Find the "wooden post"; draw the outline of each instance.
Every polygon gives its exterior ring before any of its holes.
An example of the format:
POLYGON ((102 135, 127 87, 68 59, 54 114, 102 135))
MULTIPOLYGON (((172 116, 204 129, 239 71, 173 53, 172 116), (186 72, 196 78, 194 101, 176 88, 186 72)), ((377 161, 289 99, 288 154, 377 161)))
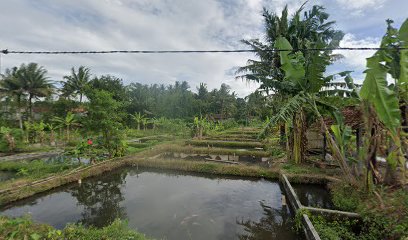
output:
POLYGON ((327 152, 326 150, 327 146, 327 142, 326 133, 323 133, 323 160, 326 161, 326 156, 327 152))

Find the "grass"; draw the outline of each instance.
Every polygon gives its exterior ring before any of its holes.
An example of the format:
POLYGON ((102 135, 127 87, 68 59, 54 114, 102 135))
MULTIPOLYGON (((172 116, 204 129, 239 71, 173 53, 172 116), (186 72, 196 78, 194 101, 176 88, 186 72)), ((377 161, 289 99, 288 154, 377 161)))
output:
POLYGON ((194 147, 184 146, 174 145, 170 145, 166 150, 169 152, 173 152, 189 154, 189 153, 194 154, 211 154, 226 155, 247 156, 263 157, 267 157, 270 155, 267 151, 248 150, 246 150, 228 149, 224 148, 216 148, 194 147))
POLYGON ((194 146, 203 146, 220 147, 229 148, 227 147, 236 148, 262 148, 263 144, 259 142, 246 142, 242 141, 242 142, 225 141, 207 140, 190 140, 185 142, 187 143, 185 144, 190 144, 194 146))
POLYGON ((258 166, 236 165, 229 165, 210 162, 191 161, 176 159, 134 159, 130 161, 133 165, 137 165, 141 167, 149 167, 161 169, 169 169, 182 171, 203 173, 225 175, 248 177, 261 177, 271 179, 278 179, 279 175, 279 169, 271 169, 263 168, 258 166))
POLYGON ((234 137, 216 136, 207 136, 202 139, 206 140, 210 140, 227 141, 245 142, 258 142, 260 141, 255 138, 248 138, 234 137))
POLYGON ((257 139, 257 135, 249 134, 232 134, 219 133, 219 134, 210 135, 207 137, 215 138, 231 139, 229 138, 237 139, 257 139))
POLYGON ((382 186, 377 186, 372 192, 368 192, 359 186, 353 186, 340 182, 333 182, 330 185, 334 206, 340 210, 356 212, 361 215, 361 219, 357 220, 339 220, 329 221, 320 217, 312 216, 311 220, 322 239, 348 239, 352 240, 387 239, 408 239, 408 192, 402 188, 398 189, 382 186))
POLYGON ((15 172, 17 179, 10 179, 6 181, 0 182, 0 188, 2 189, 33 181, 40 179, 45 178, 56 173, 63 173, 76 167, 81 166, 77 164, 57 163, 47 163, 42 160, 34 160, 32 161, 14 161, 0 162, 0 170, 5 171, 15 172))
POLYGON ((92 228, 94 227, 87 228, 78 224, 68 224, 63 230, 58 230, 46 224, 40 224, 32 222, 30 218, 26 217, 20 218, 9 218, 2 216, 0 216, 0 239, 22 239, 37 240, 41 239, 52 240, 60 239, 71 240, 83 239, 92 240, 113 240, 119 239, 145 240, 149 239, 145 235, 128 228, 127 223, 118 219, 111 223, 111 225, 101 228, 92 228))

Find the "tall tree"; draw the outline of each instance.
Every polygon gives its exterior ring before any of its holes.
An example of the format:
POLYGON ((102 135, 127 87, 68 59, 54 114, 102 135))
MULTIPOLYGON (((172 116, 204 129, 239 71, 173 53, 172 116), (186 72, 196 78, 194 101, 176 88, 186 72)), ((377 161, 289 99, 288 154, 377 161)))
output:
POLYGON ((23 128, 22 113, 22 101, 24 100, 24 96, 25 92, 24 93, 23 85, 19 79, 18 71, 18 67, 14 67, 10 69, 6 69, 4 74, 2 75, 2 79, 0 82, 0 92, 3 95, 11 98, 14 99, 15 104, 16 108, 16 115, 18 119, 19 123, 19 127, 22 129, 23 128))
POLYGON ((41 97, 46 97, 51 95, 54 87, 52 83, 48 80, 47 73, 46 69, 44 67, 40 66, 36 63, 30 63, 26 65, 22 64, 18 69, 17 74, 19 83, 22 87, 23 91, 28 97, 28 103, 29 115, 32 120, 33 115, 32 110, 33 100, 37 99, 41 97))
POLYGON ((86 88, 88 86, 91 75, 90 73, 90 69, 83 66, 80 66, 77 72, 74 67, 71 70, 71 75, 69 75, 62 77, 67 81, 63 82, 63 87, 62 89, 63 95, 67 97, 72 95, 76 96, 79 95, 79 102, 82 103, 82 99, 84 94, 85 94, 86 88))
MULTIPOLYGON (((247 66, 240 68, 237 73, 243 73, 240 77, 244 79, 261 83, 260 88, 271 94, 281 103, 288 102, 291 98, 299 93, 306 86, 316 88, 308 90, 318 91, 321 85, 316 82, 324 83, 323 74, 328 64, 340 56, 334 55, 329 51, 320 52, 302 50, 309 48, 330 48, 337 47, 344 34, 340 31, 333 29, 334 21, 328 21, 329 16, 321 6, 313 6, 311 10, 303 12, 305 4, 303 4, 295 13, 292 18, 288 18, 288 10, 287 5, 283 10, 280 16, 265 9, 263 13, 266 31, 264 43, 258 39, 248 40, 243 40, 243 42, 255 50, 259 60, 248 60, 247 66), (289 45, 295 49, 299 49, 303 59, 297 59, 307 63, 305 72, 295 72, 308 79, 303 83, 296 81, 285 81, 289 78, 294 79, 303 77, 297 76, 289 76, 282 64, 282 55, 276 51, 272 51, 276 48, 277 41, 282 38, 285 38, 289 45), (325 63, 317 65, 312 64, 318 58, 325 63), (311 79, 317 83, 310 83, 311 79)), ((295 162, 302 162, 304 159, 305 148, 307 139, 305 135, 306 130, 305 115, 305 109, 300 108, 292 120, 293 130, 290 135, 288 146, 288 157, 295 162)))

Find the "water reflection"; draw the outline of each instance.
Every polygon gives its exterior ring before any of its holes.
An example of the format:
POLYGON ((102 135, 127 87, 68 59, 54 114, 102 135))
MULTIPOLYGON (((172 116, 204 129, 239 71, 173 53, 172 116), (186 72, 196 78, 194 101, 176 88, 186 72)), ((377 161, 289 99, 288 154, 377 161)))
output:
POLYGON ((43 194, 34 196, 1 209, 3 215, 12 216, 18 216, 28 213, 32 215, 33 220, 50 224, 58 228, 63 228, 67 222, 78 222, 99 227, 108 225, 116 218, 127 219, 130 227, 157 239, 263 239, 299 239, 292 228, 291 215, 286 206, 282 206, 282 192, 277 182, 249 178, 223 177, 213 175, 191 174, 169 171, 152 171, 144 169, 128 168, 115 171, 94 178, 83 180, 81 186, 77 183, 65 186, 43 194))
POLYGON ((294 222, 291 214, 287 206, 284 206, 280 209, 273 208, 267 205, 263 201, 258 202, 263 210, 263 217, 259 221, 245 220, 237 220, 237 224, 243 226, 246 232, 238 235, 238 239, 245 240, 275 239, 300 239, 291 231, 294 225, 294 222))
POLYGON ((299 199, 302 205, 306 206, 331 209, 335 208, 331 200, 331 196, 329 190, 325 188, 325 186, 314 184, 292 184, 299 199))
POLYGON ((98 227, 102 227, 111 224, 116 218, 127 219, 125 209, 122 205, 124 198, 121 189, 125 183, 126 173, 122 172, 123 173, 110 175, 102 180, 92 179, 85 181, 77 187, 69 189, 68 191, 77 201, 77 205, 83 207, 83 211, 81 212, 82 218, 78 222, 88 226, 90 225, 98 227))

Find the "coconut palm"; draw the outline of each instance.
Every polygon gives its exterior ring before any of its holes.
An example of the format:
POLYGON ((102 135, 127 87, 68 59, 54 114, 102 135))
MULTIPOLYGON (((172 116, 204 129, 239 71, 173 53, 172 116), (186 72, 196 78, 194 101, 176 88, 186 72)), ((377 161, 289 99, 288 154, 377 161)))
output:
POLYGON ((73 95, 75 96, 79 95, 79 102, 82 103, 82 99, 85 92, 85 90, 90 80, 91 75, 90 73, 90 69, 83 66, 80 66, 76 72, 74 67, 71 70, 71 75, 62 77, 67 81, 63 82, 63 86, 62 91, 64 96, 69 96, 73 95))
POLYGON ((30 63, 26 65, 22 63, 17 72, 17 80, 22 88, 24 93, 28 96, 28 103, 29 115, 32 120, 32 108, 33 100, 42 97, 46 97, 51 95, 54 87, 53 84, 48 81, 48 77, 46 76, 47 72, 44 68, 36 63, 30 63))
POLYGON ((24 91, 23 86, 19 80, 18 77, 18 70, 20 70, 16 67, 14 67, 10 69, 6 69, 4 74, 0 76, 3 78, 0 82, 0 92, 1 96, 6 96, 11 98, 14 99, 16 106, 16 114, 19 122, 19 126, 21 130, 23 127, 23 123, 21 114, 22 108, 22 104, 24 97, 24 91))

